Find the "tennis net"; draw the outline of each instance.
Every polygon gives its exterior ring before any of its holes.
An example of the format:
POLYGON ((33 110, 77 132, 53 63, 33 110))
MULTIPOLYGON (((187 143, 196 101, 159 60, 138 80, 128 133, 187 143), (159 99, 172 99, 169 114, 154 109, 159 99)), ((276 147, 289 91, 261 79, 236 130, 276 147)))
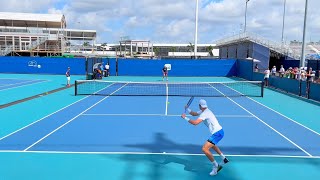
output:
POLYGON ((224 82, 134 82, 112 81, 90 80, 76 80, 75 83, 75 95, 92 95, 115 96, 182 96, 211 97, 231 97, 244 96, 259 97, 263 97, 263 91, 264 87, 262 81, 246 81, 224 82))

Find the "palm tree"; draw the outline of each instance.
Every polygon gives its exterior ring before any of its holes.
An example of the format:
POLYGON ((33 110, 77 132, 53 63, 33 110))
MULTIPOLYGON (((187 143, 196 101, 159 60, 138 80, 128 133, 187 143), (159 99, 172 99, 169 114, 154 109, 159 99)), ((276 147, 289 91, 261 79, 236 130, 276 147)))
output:
POLYGON ((153 50, 155 56, 158 56, 159 55, 160 49, 158 47, 154 47, 153 50))
POLYGON ((174 52, 176 52, 176 47, 170 47, 170 50, 173 54, 174 57, 174 52))
POLYGON ((85 47, 90 45, 90 43, 86 41, 86 42, 83 43, 84 48, 85 47))
POLYGON ((213 56, 212 49, 213 51, 213 47, 211 45, 206 48, 210 55, 211 56, 213 56))
POLYGON ((187 47, 189 52, 193 52, 194 50, 194 46, 190 41, 189 44, 187 47))

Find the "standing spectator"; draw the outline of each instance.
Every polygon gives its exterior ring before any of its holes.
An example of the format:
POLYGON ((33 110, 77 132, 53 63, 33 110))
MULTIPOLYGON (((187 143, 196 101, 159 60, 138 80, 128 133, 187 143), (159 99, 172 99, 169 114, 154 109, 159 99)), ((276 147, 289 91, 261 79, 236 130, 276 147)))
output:
POLYGON ((256 64, 254 68, 255 72, 258 72, 259 71, 258 66, 258 64, 256 64))
POLYGON ((110 67, 108 63, 105 65, 105 77, 108 77, 109 75, 109 69, 110 67))
POLYGON ((310 67, 306 74, 307 78, 307 81, 311 81, 312 69, 311 67, 310 67))
POLYGON ((281 67, 279 71, 279 73, 280 77, 284 77, 285 72, 285 68, 284 70, 283 65, 281 65, 281 67))
POLYGON ((276 66, 273 66, 272 70, 271 68, 271 75, 274 76, 276 75, 276 66))
POLYGON ((67 85, 65 86, 70 87, 70 68, 69 66, 66 72, 67 81, 67 85))
POLYGON ((264 75, 265 86, 268 86, 269 81, 270 71, 269 69, 268 69, 264 71, 265 77, 264 75))

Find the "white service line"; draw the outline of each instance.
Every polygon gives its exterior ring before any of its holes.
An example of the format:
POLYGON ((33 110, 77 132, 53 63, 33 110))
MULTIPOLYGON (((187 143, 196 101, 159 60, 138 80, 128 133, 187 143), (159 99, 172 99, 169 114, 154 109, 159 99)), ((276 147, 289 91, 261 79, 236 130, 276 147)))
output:
MULTIPOLYGON (((276 113, 289 120, 299 125, 312 132, 320 136, 320 133, 317 132, 308 127, 307 127, 304 125, 288 117, 273 109, 253 99, 249 97, 245 96, 247 98, 253 101, 266 108, 276 113)), ((225 86, 234 91, 238 92, 238 93, 243 95, 243 94, 236 90, 229 87, 225 85, 225 86)))
MULTIPOLYGON (((27 125, 9 134, 5 136, 0 138, 0 141, 20 131, 26 128, 27 128, 32 125, 45 119, 48 117, 53 115, 73 105, 89 97, 90 97, 94 95, 90 95, 88 96, 87 96, 70 104, 50 114, 42 118, 27 125)), ((110 84, 110 85, 105 88, 107 88, 113 84, 110 84)))
POLYGON ((165 104, 166 102, 165 106, 166 110, 165 108, 165 115, 169 114, 168 113, 168 83, 166 83, 166 100, 165 104))
MULTIPOLYGON (((44 80, 39 82, 28 84, 23 85, 19 86, 15 86, 10 88, 1 89, 0 91, 2 91, 12 89, 23 87, 37 84, 45 82, 49 82, 49 80, 44 80)), ((30 82, 34 82, 32 81, 27 81, 30 82)), ((28 82, 23 82, 26 83, 28 82)), ((24 83, 19 83, 22 84, 24 83)), ((36 81, 35 79, 34 81, 36 81)))
MULTIPOLYGON (((82 116, 168 116, 179 117, 182 115, 174 115, 166 114, 168 115, 160 114, 82 114, 82 116)), ((251 115, 214 115, 217 117, 235 118, 239 117, 240 119, 241 117, 248 118, 255 117, 251 115)))
MULTIPOLYGON (((0 150, 0 153, 21 153, 40 154, 88 154, 86 155, 95 154, 117 155, 166 155, 185 156, 206 156, 203 154, 198 154, 178 153, 170 153, 166 152, 166 153, 161 152, 157 153, 147 152, 93 152, 65 151, 20 151, 4 150, 0 150)), ((275 155, 241 155, 225 154, 225 156, 230 157, 245 157, 264 158, 295 158, 314 159, 320 159, 320 156, 311 156, 313 157, 307 156, 295 156, 275 155)), ((217 154, 212 154, 215 156, 220 156, 217 154)))
POLYGON ((45 136, 34 143, 22 151, 26 151, 34 146, 49 136, 63 127, 74 120, 81 115, 92 108, 93 107, 95 106, 109 97, 113 94, 121 89, 125 86, 128 84, 126 84, 122 86, 113 92, 108 96, 105 97, 85 110, 83 111, 79 114, 65 123, 54 130, 45 136))
POLYGON ((243 107, 239 104, 233 100, 229 97, 228 97, 223 93, 221 91, 214 87, 209 84, 209 85, 223 95, 231 101, 247 112, 256 118, 261 122, 270 128, 284 138, 292 144, 298 148, 309 156, 312 157, 312 155, 298 145, 288 138, 281 133, 265 122, 255 115, 245 108, 243 107))

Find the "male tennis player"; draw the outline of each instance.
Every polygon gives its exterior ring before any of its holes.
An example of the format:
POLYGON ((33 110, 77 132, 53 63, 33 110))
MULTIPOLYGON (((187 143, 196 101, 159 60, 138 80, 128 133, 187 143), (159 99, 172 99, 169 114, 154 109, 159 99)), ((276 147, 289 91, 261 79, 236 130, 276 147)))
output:
POLYGON ((203 144, 202 150, 210 161, 213 163, 213 168, 211 172, 210 171, 210 175, 215 175, 222 169, 222 165, 228 163, 229 161, 223 154, 219 148, 218 149, 217 143, 223 138, 224 134, 224 132, 221 126, 213 113, 208 107, 206 102, 203 98, 199 101, 199 105, 200 111, 196 112, 192 111, 189 107, 186 106, 187 110, 191 116, 199 116, 199 118, 195 120, 191 120, 190 118, 186 117, 186 114, 182 114, 182 116, 180 116, 191 124, 196 125, 200 124, 202 121, 208 127, 211 134, 212 134, 204 145, 203 144), (210 150, 212 147, 221 157, 223 159, 220 165, 216 162, 210 150))
POLYGON ((163 81, 165 76, 167 81, 168 81, 168 70, 166 66, 164 64, 163 70, 162 68, 163 76, 163 81))
POLYGON ((69 66, 66 72, 67 81, 67 85, 69 88, 70 84, 70 68, 69 66))

